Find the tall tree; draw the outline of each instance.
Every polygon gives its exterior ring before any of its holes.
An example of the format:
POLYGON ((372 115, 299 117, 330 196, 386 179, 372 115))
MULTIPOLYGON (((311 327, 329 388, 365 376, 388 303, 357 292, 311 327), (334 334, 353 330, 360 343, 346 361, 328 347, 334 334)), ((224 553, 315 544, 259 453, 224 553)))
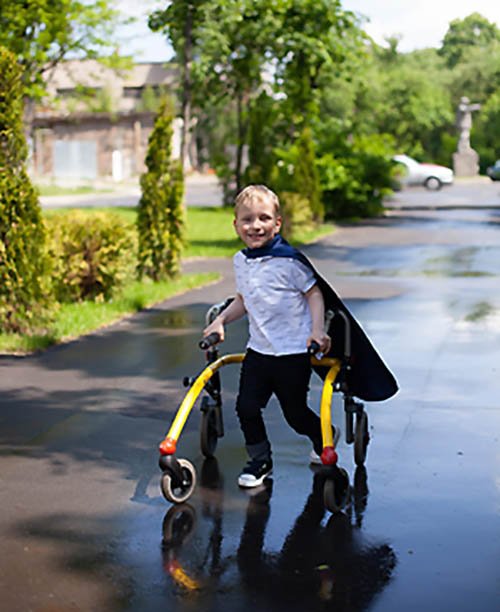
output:
POLYGON ((276 39, 275 48, 278 59, 277 68, 277 77, 290 106, 294 123, 309 123, 312 117, 318 113, 317 98, 322 71, 328 67, 338 67, 352 51, 356 51, 360 33, 355 16, 352 12, 343 10, 339 0, 303 0, 284 2, 281 34, 276 39))
POLYGON ((186 166, 189 143, 189 131, 192 118, 193 76, 193 60, 201 34, 200 31, 206 21, 206 12, 211 0, 172 0, 165 9, 154 11, 150 16, 148 22, 151 31, 164 33, 174 49, 180 72, 180 91, 182 124, 181 131, 180 158, 183 170, 186 166))
POLYGON ((182 169, 179 163, 172 160, 173 102, 166 98, 156 118, 154 128, 150 136, 146 161, 147 171, 142 175, 140 180, 142 195, 138 205, 137 226, 139 239, 138 258, 138 272, 140 277, 146 276, 155 281, 163 280, 178 275, 184 232, 184 220, 182 204, 184 186, 182 169))
POLYGON ((22 124, 23 102, 23 87, 21 81, 21 71, 13 54, 0 45, 0 251, 0 328, 4 331, 26 333, 41 321, 45 309, 49 304, 47 261, 45 246, 45 233, 36 191, 31 184, 26 171, 27 148, 22 124))
POLYGON ((496 24, 487 20, 484 16, 476 12, 463 19, 457 19, 450 22, 448 30, 445 35, 442 45, 439 52, 446 60, 449 67, 452 68, 465 59, 468 52, 475 47, 482 47, 486 46, 495 40, 500 42, 500 31, 496 24))
POLYGON ((222 34, 217 38, 208 39, 202 50, 202 56, 204 69, 200 75, 200 84, 204 91, 211 91, 215 99, 224 99, 233 107, 236 123, 234 173, 235 190, 239 190, 242 185, 243 173, 243 151, 248 142, 248 133, 251 104, 261 93, 264 87, 264 78, 271 67, 270 62, 277 32, 281 30, 283 14, 280 9, 286 3, 266 0, 235 0, 231 2, 220 2, 219 9, 211 14, 212 22, 221 28, 222 34))

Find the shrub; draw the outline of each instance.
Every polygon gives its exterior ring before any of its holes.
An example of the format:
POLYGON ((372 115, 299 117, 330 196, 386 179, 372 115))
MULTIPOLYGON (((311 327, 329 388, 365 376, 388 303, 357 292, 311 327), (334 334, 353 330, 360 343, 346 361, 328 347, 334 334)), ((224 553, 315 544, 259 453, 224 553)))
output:
POLYGON ((23 129, 23 89, 21 81, 21 72, 14 55, 0 46, 0 329, 5 332, 29 333, 42 325, 51 307, 49 274, 49 262, 45 249, 45 235, 37 193, 30 181, 26 171, 27 146, 23 129))
POLYGON ((301 133, 297 143, 297 156, 294 176, 295 190, 303 196, 309 203, 313 218, 317 222, 322 222, 324 217, 324 207, 321 198, 321 190, 319 174, 316 165, 316 159, 311 129, 306 126, 301 133))
MULTIPOLYGON (((287 148, 276 148, 275 153, 277 160, 270 179, 271 186, 278 194, 289 194, 285 196, 289 200, 292 192, 300 196, 301 206, 310 209, 302 212, 307 218, 311 218, 314 222, 322 222, 324 214, 323 204, 320 197, 321 193, 320 178, 317 168, 311 132, 309 128, 305 128, 293 144, 287 148)), ((292 207, 296 209, 299 199, 295 198, 292 207)))
POLYGON ((142 175, 140 180, 142 195, 138 205, 137 228, 139 241, 137 270, 139 277, 147 276, 156 281, 174 277, 178 274, 182 248, 184 241, 184 215, 182 207, 184 184, 182 168, 178 162, 173 162, 171 158, 173 128, 173 106, 171 100, 165 99, 156 118, 154 128, 150 136, 146 161, 147 171, 142 175))
POLYGON ((134 278, 137 252, 137 238, 134 226, 128 223, 117 214, 106 212, 95 212, 90 215, 82 211, 72 211, 67 213, 54 215, 47 218, 46 223, 50 242, 49 247, 53 261, 53 284, 55 295, 58 301, 63 302, 86 300, 108 300, 123 283, 134 278))
POLYGON ((330 219, 336 219, 360 217, 371 217, 379 215, 383 210, 383 197, 391 192, 394 181, 395 167, 391 160, 392 156, 391 143, 383 136, 372 135, 355 138, 351 144, 347 145, 335 155, 328 153, 319 159, 318 164, 323 192, 323 201, 325 208, 325 218, 330 219))
POLYGON ((314 228, 314 222, 312 212, 305 197, 300 194, 291 192, 281 192, 279 196, 283 221, 281 233, 286 239, 292 239, 298 231, 306 231, 314 228))
POLYGON ((276 139, 276 121, 275 100, 263 90, 258 97, 251 102, 249 117, 248 136, 248 157, 249 163, 246 169, 244 178, 245 184, 261 184, 270 185, 275 159, 273 150, 276 139))

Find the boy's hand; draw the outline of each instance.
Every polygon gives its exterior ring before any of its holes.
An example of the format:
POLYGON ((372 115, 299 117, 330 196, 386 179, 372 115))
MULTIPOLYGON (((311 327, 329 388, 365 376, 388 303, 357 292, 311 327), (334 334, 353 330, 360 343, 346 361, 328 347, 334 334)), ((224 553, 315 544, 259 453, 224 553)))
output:
POLYGON ((317 331, 313 330, 307 341, 308 348, 314 340, 320 347, 320 352, 324 354, 328 353, 331 347, 331 338, 323 331, 317 331))
POLYGON ((212 333, 217 333, 220 337, 220 342, 223 342, 225 337, 225 325, 242 317, 246 312, 241 294, 236 294, 235 298, 232 301, 227 308, 222 311, 203 331, 203 336, 206 337, 212 333))
POLYGON ((220 337, 220 342, 223 342, 225 337, 224 330, 224 325, 220 317, 216 317, 212 323, 206 327, 203 331, 203 337, 206 337, 212 333, 217 333, 220 337))

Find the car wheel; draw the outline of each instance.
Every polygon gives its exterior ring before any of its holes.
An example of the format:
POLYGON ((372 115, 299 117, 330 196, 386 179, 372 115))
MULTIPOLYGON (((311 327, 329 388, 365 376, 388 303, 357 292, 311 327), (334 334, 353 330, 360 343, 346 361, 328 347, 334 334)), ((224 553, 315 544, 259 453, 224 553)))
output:
POLYGON ((442 188, 442 183, 440 179, 434 176, 430 176, 432 177, 428 177, 424 183, 424 186, 429 190, 434 190, 436 191, 442 188))

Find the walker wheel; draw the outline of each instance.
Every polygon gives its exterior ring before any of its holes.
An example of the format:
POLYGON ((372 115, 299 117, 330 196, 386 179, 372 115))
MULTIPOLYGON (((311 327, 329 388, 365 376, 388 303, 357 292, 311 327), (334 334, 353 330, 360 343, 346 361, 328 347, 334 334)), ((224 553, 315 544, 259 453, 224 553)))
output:
POLYGON ((206 458, 210 458, 214 457, 218 440, 216 408, 208 404, 208 397, 203 397, 201 407, 202 414, 201 419, 200 440, 201 452, 206 458))
POLYGON ((324 504, 327 509, 334 514, 341 512, 348 502, 350 493, 349 476, 344 468, 337 468, 336 473, 325 480, 323 492, 324 504))
POLYGON ((367 449, 370 439, 368 428, 368 415, 364 411, 356 416, 356 422, 354 442, 354 458, 357 466, 362 466, 365 462, 367 453, 367 449))
POLYGON ((181 483, 177 480, 170 470, 166 470, 161 477, 161 489, 164 496, 167 500, 173 503, 178 504, 185 502, 192 494, 196 485, 196 472, 194 467, 187 459, 178 459, 183 477, 181 483))

